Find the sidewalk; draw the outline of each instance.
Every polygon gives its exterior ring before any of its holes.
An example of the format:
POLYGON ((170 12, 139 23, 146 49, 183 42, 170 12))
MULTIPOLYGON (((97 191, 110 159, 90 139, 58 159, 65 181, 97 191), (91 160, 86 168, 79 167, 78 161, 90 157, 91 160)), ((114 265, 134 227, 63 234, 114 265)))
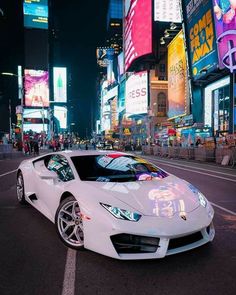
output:
MULTIPOLYGON (((24 154, 24 152, 23 151, 19 151, 15 149, 11 148, 2 147, 1 149, 0 147, 0 160, 9 159, 24 158, 26 158, 30 156, 34 156, 34 154, 28 155, 24 154)), ((46 153, 50 153, 48 152, 53 151, 46 148, 39 150, 39 155, 45 154, 46 153)))

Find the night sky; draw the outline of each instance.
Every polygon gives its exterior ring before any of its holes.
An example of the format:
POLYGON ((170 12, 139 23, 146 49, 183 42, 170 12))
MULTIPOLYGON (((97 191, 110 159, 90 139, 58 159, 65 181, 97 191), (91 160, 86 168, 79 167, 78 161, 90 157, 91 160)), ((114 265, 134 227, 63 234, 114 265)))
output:
POLYGON ((106 24, 106 19, 108 4, 108 0, 90 1, 79 1, 71 0, 67 2, 63 1, 54 0, 55 4, 55 26, 59 28, 58 35, 58 42, 56 41, 60 49, 59 55, 62 65, 68 66, 68 70, 71 71, 71 75, 72 79, 71 84, 71 89, 69 89, 69 94, 75 105, 75 111, 73 120, 79 127, 79 133, 83 138, 86 134, 86 127, 88 136, 89 132, 91 124, 91 113, 92 111, 95 117, 96 112, 95 108, 96 95, 96 80, 97 76, 96 53, 96 47, 99 46, 105 45, 106 24))
MULTIPOLYGON (((53 0, 54 10, 54 24, 56 29, 55 50, 56 51, 54 65, 67 67, 71 78, 71 86, 68 91, 69 98, 74 106, 70 115, 75 123, 81 137, 86 136, 86 127, 88 137, 91 126, 91 119, 92 105, 94 116, 96 112, 94 108, 97 99, 96 94, 96 80, 97 76, 96 53, 96 46, 105 46, 106 24, 106 20, 108 4, 108 0, 99 0, 91 1, 73 0, 67 1, 57 0, 53 0)), ((0 34, 1 38, 0 47, 0 71, 7 71, 16 72, 17 65, 20 64, 20 59, 22 47, 23 20, 20 9, 19 0, 1 0, 0 6, 4 11, 4 17, 0 16, 0 34)), ((1 130, 7 130, 8 127, 7 102, 9 95, 13 98, 17 99, 17 85, 3 77, 0 80, 0 111, 5 112, 5 116, 0 118, 1 130)), ((19 102, 13 101, 12 108, 13 107, 19 102)))

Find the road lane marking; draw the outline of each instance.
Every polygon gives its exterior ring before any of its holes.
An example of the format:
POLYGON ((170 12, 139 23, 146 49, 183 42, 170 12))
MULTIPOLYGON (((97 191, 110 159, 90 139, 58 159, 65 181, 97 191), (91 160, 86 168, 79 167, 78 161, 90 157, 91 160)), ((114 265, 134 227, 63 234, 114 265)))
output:
POLYGON ((211 204, 217 208, 221 209, 222 210, 235 216, 236 216, 236 213, 223 207, 216 204, 212 202, 210 202, 211 204))
POLYGON ((0 177, 3 177, 9 174, 11 174, 17 171, 19 169, 15 169, 15 170, 10 171, 0 175, 0 177))
POLYGON ((76 263, 76 255, 77 251, 69 248, 67 252, 66 267, 65 265, 64 279, 63 284, 62 295, 74 295, 75 293, 75 281, 76 263))
MULTIPOLYGON (((161 164, 172 167, 178 169, 188 171, 195 173, 201 174, 202 175, 206 175, 211 177, 218 178, 234 182, 236 183, 236 179, 227 178, 222 176, 214 175, 200 171, 195 171, 191 169, 187 169, 179 166, 163 163, 161 163, 161 164)), ((153 163, 155 161, 154 159, 153 163)), ((157 159, 156 162, 158 162, 157 159)), ((211 172, 214 173, 214 171, 211 172)))

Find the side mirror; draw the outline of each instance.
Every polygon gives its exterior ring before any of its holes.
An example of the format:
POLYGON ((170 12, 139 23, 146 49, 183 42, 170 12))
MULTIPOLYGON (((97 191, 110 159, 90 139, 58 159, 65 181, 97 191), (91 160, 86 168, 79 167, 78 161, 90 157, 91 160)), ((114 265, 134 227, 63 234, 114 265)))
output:
POLYGON ((39 177, 42 179, 49 180, 49 179, 56 180, 58 177, 56 173, 57 172, 47 170, 39 173, 39 177))

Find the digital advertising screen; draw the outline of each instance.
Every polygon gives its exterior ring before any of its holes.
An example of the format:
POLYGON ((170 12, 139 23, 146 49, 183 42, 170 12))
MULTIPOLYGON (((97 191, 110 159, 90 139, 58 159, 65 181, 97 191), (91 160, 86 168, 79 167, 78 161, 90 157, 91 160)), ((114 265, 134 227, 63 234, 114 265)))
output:
POLYGON ((49 100, 48 71, 36 70, 27 70, 27 68, 24 72, 24 77, 25 99, 25 106, 30 107, 48 107, 49 105, 49 100))
POLYGON ((127 116, 129 116, 147 113, 148 99, 148 76, 147 71, 143 71, 131 75, 127 80, 126 83, 126 87, 125 91, 126 95, 126 103, 125 101, 126 108, 126 112, 127 116))
POLYGON ((219 66, 221 69, 225 68, 229 69, 231 73, 236 72, 236 0, 214 0, 213 3, 214 18, 215 22, 215 27, 217 42, 218 51, 219 59, 219 66))
POLYGON ((54 106, 54 117, 56 117, 59 122, 61 130, 62 129, 66 129, 67 127, 67 108, 62 106, 54 106))
POLYGON ((168 104, 169 106, 168 117, 171 118, 182 115, 186 113, 186 109, 187 83, 187 79, 186 58, 184 42, 184 35, 182 30, 178 34, 168 46, 168 104))
POLYGON ((116 127, 118 126, 118 110, 117 101, 117 97, 116 97, 112 99, 110 103, 111 109, 111 128, 112 130, 116 127))
POLYGON ((67 68, 65 67, 53 67, 53 81, 54 97, 54 101, 57 102, 67 102, 67 68))
POLYGON ((127 71, 130 67, 132 65, 133 61, 142 56, 152 53, 152 0, 132 0, 125 2, 125 7, 127 6, 125 13, 124 28, 124 40, 125 70, 127 71))
POLYGON ((35 109, 31 108, 33 109, 24 109, 23 118, 23 123, 24 121, 23 128, 25 132, 32 130, 34 132, 40 133, 44 131, 47 131, 49 122, 48 118, 48 114, 47 110, 39 109, 35 109))
POLYGON ((108 63, 113 60, 114 56, 114 48, 104 47, 99 47, 96 49, 96 53, 97 63, 100 67, 106 67, 110 64, 108 63))
POLYGON ((121 77, 124 73, 124 54, 122 51, 118 56, 118 74, 120 80, 121 77))
POLYGON ((48 29, 48 0, 24 0, 23 6, 24 20, 24 27, 29 28, 48 29))
POLYGON ((154 21, 168 22, 181 23, 180 0, 155 0, 154 3, 154 21))
POLYGON ((194 80, 196 80, 216 69, 218 64, 218 57, 216 43, 216 38, 214 30, 214 26, 212 10, 212 2, 208 0, 200 0, 196 1, 190 0, 183 0, 182 3, 185 23, 187 40, 188 44, 189 58, 189 62, 191 69, 191 75, 194 80))
POLYGON ((111 117, 110 119, 111 113, 111 107, 109 103, 107 102, 103 102, 102 108, 101 125, 101 131, 107 131, 111 129, 111 117))

